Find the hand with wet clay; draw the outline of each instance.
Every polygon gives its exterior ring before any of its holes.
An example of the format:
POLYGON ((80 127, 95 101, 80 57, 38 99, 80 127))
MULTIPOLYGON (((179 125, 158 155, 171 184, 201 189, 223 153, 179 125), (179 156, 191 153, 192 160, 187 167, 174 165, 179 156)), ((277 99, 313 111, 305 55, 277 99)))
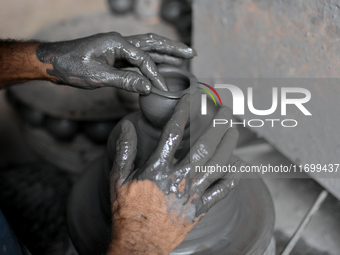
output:
MULTIPOLYGON (((153 154, 141 168, 134 170, 134 163, 137 147, 137 137, 135 129, 132 123, 126 120, 121 123, 121 133, 116 145, 116 153, 110 178, 113 231, 108 254, 168 254, 178 246, 202 217, 207 213, 210 208, 226 196, 237 184, 239 176, 216 172, 195 172, 195 166, 224 165, 230 164, 238 166, 240 161, 230 159, 238 138, 238 131, 225 125, 219 125, 215 127, 210 123, 208 128, 195 142, 185 157, 177 160, 174 156, 183 136, 184 129, 189 118, 189 96, 185 95, 179 102, 174 110, 172 117, 164 128, 158 144, 153 154)), ((214 118, 223 119, 230 118, 231 110, 222 106, 214 118)))
POLYGON ((47 80, 60 84, 64 84, 85 89, 93 89, 105 86, 110 86, 142 94, 149 94, 152 86, 162 90, 168 90, 165 82, 156 65, 161 63, 173 65, 179 65, 183 59, 193 58, 196 54, 194 50, 181 43, 153 34, 138 35, 125 37, 115 32, 110 32, 91 36, 74 40, 48 43, 32 42, 0 41, 0 67, 2 71, 0 75, 0 85, 9 85, 18 82, 23 82, 34 79, 47 80), (141 73, 120 69, 123 67, 138 67, 141 73))

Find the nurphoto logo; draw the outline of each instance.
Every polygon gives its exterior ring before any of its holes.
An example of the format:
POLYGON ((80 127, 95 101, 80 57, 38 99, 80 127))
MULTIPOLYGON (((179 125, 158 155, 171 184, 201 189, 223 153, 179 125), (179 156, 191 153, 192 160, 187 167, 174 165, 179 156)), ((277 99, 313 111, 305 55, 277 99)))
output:
MULTIPOLYGON (((233 100, 232 108, 234 116, 240 116, 245 115, 245 106, 253 114, 257 116, 267 116, 273 114, 279 107, 281 116, 287 116, 287 105, 293 105, 299 109, 305 116, 312 116, 311 112, 303 105, 311 100, 311 95, 310 91, 304 88, 294 87, 281 87, 280 90, 276 87, 271 88, 272 90, 272 103, 270 109, 256 109, 254 106, 253 99, 254 95, 252 87, 248 87, 246 97, 240 88, 234 85, 228 84, 215 84, 215 88, 207 84, 200 82, 196 82, 206 87, 207 88, 196 87, 207 93, 201 95, 201 115, 207 115, 207 94, 210 96, 216 107, 217 105, 214 95, 208 90, 206 88, 210 89, 215 95, 219 101, 220 105, 223 106, 221 96, 215 89, 226 90, 231 93, 233 100), (247 105, 244 105, 246 101, 247 105)), ((241 122, 237 122, 233 119, 229 120, 225 119, 213 119, 214 126, 228 124, 232 126, 235 125, 240 125, 252 127, 261 127, 267 124, 271 125, 273 128, 278 122, 284 127, 295 127, 298 125, 298 121, 294 119, 273 119, 268 118, 264 119, 256 119, 244 120, 241 122)))

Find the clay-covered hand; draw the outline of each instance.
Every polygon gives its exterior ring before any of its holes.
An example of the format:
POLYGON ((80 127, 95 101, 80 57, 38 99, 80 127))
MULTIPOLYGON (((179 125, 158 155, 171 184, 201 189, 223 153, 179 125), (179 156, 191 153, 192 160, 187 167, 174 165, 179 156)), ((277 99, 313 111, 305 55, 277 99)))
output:
POLYGON ((144 94, 150 93, 152 86, 166 91, 167 89, 164 79, 160 74, 155 63, 162 63, 174 65, 180 64, 182 59, 189 59, 195 56, 196 52, 182 43, 178 42, 153 34, 149 34, 124 37, 118 33, 114 32, 109 32, 69 41, 46 43, 41 43, 36 50, 37 57, 40 61, 49 65, 46 70, 52 82, 70 85, 81 88, 88 89, 92 89, 105 86, 110 86, 144 94), (142 75, 134 71, 123 70, 119 68, 128 66, 133 67, 138 67, 142 75))
MULTIPOLYGON (((121 132, 116 147, 116 153, 111 176, 111 198, 113 221, 113 237, 108 254, 168 254, 176 248, 185 238, 192 229, 211 207, 226 196, 233 187, 237 184, 239 176, 223 172, 195 172, 196 166, 205 166, 216 165, 225 166, 229 164, 239 167, 240 161, 234 159, 234 163, 229 160, 238 140, 238 131, 225 125, 220 125, 213 127, 211 123, 205 132, 195 142, 186 156, 181 159, 177 160, 174 155, 182 139, 185 126, 189 118, 189 96, 184 96, 177 105, 170 120, 164 128, 158 144, 153 154, 145 164, 140 169, 134 169, 134 160, 136 155, 137 137, 135 129, 131 122, 125 120, 121 124, 121 132)), ((231 116, 231 110, 222 106, 214 118, 225 119, 231 116)))

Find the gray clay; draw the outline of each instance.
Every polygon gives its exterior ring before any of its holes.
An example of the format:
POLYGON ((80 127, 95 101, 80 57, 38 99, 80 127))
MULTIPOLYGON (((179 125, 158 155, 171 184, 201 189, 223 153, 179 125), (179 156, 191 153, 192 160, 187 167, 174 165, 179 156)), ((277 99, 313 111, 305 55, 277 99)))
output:
MULTIPOLYGON (((169 91, 163 91, 156 88, 152 88, 152 92, 148 95, 141 95, 139 99, 141 109, 143 114, 153 127, 163 128, 169 120, 176 105, 179 102, 180 98, 187 94, 190 94, 191 89, 190 86, 190 79, 197 79, 192 74, 188 72, 174 67, 168 66, 161 66, 159 70, 165 78, 169 89, 169 91)), ((195 100, 199 100, 199 94, 195 94, 195 100)))
POLYGON ((180 58, 190 59, 196 55, 195 51, 185 45, 154 34, 139 35, 126 37, 121 36, 119 33, 111 32, 112 33, 99 34, 84 38, 68 41, 49 43, 43 43, 38 46, 36 54, 38 59, 42 62, 52 64, 53 69, 47 69, 48 74, 57 78, 57 82, 61 84, 66 84, 85 89, 92 89, 107 86, 111 86, 142 94, 150 94, 152 86, 162 90, 168 90, 163 77, 158 71, 155 63, 174 64, 180 64, 180 58), (143 75, 133 71, 122 70, 114 67, 126 67, 129 66, 138 67, 143 75))
MULTIPOLYGON (((189 95, 184 95, 177 105, 170 120, 164 128, 157 147, 150 158, 142 167, 135 171, 130 175, 131 171, 137 151, 137 137, 135 129, 133 125, 130 121, 123 121, 121 124, 121 133, 117 143, 118 148, 114 162, 113 170, 119 172, 121 183, 125 183, 135 180, 150 180, 156 183, 166 196, 174 193, 176 196, 171 200, 169 200, 169 218, 171 213, 181 213, 178 211, 173 212, 170 208, 178 208, 172 204, 185 204, 190 202, 186 216, 192 221, 207 211, 215 204, 225 197, 237 184, 237 180, 231 179, 222 179, 226 173, 198 173, 192 180, 192 175, 196 165, 203 166, 212 162, 221 165, 227 165, 238 138, 238 133, 236 129, 223 127, 219 128, 212 128, 212 123, 205 134, 199 138, 193 146, 191 151, 178 162, 174 165, 174 157, 178 147, 182 140, 184 129, 190 116, 190 106, 189 95), (221 179, 215 185, 210 186, 214 181, 221 179), (216 139, 210 139, 213 132, 216 139), (181 187, 181 183, 185 183, 185 187, 181 187), (129 137, 128 141, 125 137, 129 137)), ((215 118, 226 118, 231 112, 221 107, 215 118)), ((238 160, 232 163, 237 164, 238 160)))

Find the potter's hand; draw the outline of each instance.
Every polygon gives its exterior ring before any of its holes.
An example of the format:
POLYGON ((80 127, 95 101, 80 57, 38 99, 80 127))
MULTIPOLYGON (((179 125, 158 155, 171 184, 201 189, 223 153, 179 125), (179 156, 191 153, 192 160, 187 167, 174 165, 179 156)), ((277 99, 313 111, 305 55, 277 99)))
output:
POLYGON ((195 56, 195 51, 181 43, 153 34, 149 34, 124 37, 114 31, 110 33, 100 34, 70 41, 50 43, 43 43, 38 46, 36 53, 39 60, 44 63, 50 64, 46 71, 53 82, 70 85, 81 88, 92 89, 104 86, 110 86, 144 94, 149 94, 151 90, 152 85, 159 89, 168 90, 164 79, 159 73, 155 63, 162 63, 174 65, 179 64, 183 58, 189 59, 195 56), (118 67, 128 67, 138 67, 142 74, 132 71, 118 69, 118 67))
MULTIPOLYGON (((188 95, 180 100, 173 113, 172 117, 163 130, 160 140, 153 154, 141 168, 134 170, 134 159, 136 155, 137 136, 133 124, 127 120, 121 123, 121 133, 116 146, 116 153, 113 168, 111 174, 111 197, 113 220, 113 237, 109 250, 109 254, 168 254, 181 243, 196 224, 212 206, 225 197, 238 181, 235 176, 224 173, 195 173, 195 166, 219 165, 226 166, 238 139, 238 130, 231 128, 227 129, 226 125, 219 125, 213 128, 212 123, 202 136, 195 142, 187 156, 176 162, 174 155, 181 141, 186 123, 189 117, 189 108, 188 95)), ((229 119, 232 112, 228 108, 222 107, 214 117, 220 119, 229 119)), ((240 164, 236 160, 230 164, 240 164)))

